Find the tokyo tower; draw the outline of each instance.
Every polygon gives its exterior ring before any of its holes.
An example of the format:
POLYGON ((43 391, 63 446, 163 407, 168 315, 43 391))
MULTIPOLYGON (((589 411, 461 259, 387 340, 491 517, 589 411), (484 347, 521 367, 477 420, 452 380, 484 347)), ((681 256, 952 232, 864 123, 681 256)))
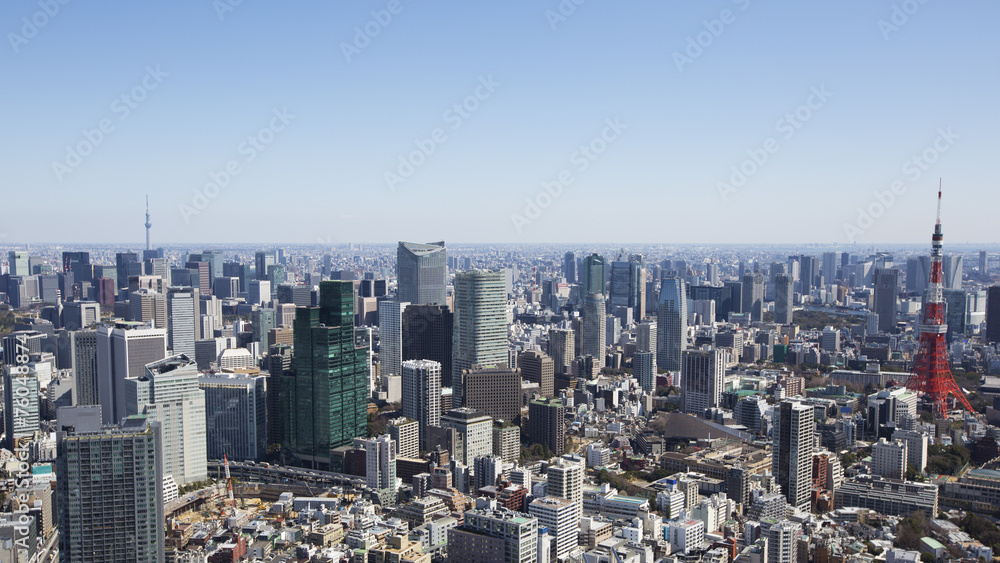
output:
POLYGON ((939 183, 936 226, 932 238, 932 247, 929 282, 926 302, 923 306, 923 320, 920 327, 920 338, 918 351, 915 358, 912 375, 905 384, 907 388, 924 394, 933 404, 935 416, 945 418, 948 412, 947 403, 949 394, 954 395, 965 409, 971 412, 975 412, 963 393, 956 383, 950 370, 947 354, 945 339, 947 328, 944 318, 944 309, 942 283, 943 274, 941 249, 943 238, 941 222, 941 188, 939 183))

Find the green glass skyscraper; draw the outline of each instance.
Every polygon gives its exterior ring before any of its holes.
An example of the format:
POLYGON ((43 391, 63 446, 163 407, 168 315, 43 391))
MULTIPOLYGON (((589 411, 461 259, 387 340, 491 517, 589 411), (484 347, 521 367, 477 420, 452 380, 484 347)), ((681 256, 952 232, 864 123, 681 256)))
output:
POLYGON ((594 253, 584 259, 584 270, 582 274, 583 290, 584 294, 594 293, 605 294, 606 270, 607 263, 604 257, 598 254, 594 253))
POLYGON ((355 345, 354 328, 354 294, 352 281, 327 281, 320 284, 319 307, 299 307, 294 324, 294 350, 292 376, 282 384, 282 405, 285 420, 283 454, 288 464, 317 469, 329 469, 332 449, 351 444, 354 438, 366 435, 368 386, 367 381, 367 347, 355 345))

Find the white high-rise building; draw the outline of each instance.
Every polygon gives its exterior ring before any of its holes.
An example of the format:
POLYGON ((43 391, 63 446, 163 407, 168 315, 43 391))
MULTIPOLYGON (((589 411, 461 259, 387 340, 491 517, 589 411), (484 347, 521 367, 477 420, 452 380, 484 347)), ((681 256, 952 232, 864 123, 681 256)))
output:
POLYGON ((190 287, 172 287, 167 290, 168 339, 168 348, 175 354, 183 354, 193 359, 195 358, 195 343, 199 338, 200 301, 198 289, 190 287))
POLYGON ((251 280, 248 285, 248 304, 263 305, 269 303, 271 300, 271 282, 268 280, 257 279, 259 280, 251 280))
POLYGON ((578 543, 579 515, 577 506, 570 500, 551 496, 547 496, 533 500, 528 507, 528 513, 538 519, 539 527, 546 527, 550 536, 554 538, 552 560, 564 556, 574 549, 578 543))
POLYGON ((397 453, 398 457, 407 458, 419 458, 420 441, 419 422, 404 417, 400 417, 389 421, 387 425, 387 431, 389 435, 397 444, 397 453))
POLYGON ((207 458, 205 392, 199 388, 199 374, 196 363, 185 356, 172 356, 144 366, 145 376, 127 379, 124 383, 125 395, 124 407, 126 416, 144 415, 152 421, 160 422, 162 426, 164 480, 170 477, 180 486, 207 479, 207 458))
POLYGON ((636 326, 636 352, 656 352, 657 340, 657 325, 655 321, 647 320, 640 323, 636 326))
POLYGON ((146 364, 167 358, 167 332, 165 328, 148 328, 145 324, 121 322, 114 325, 100 325, 97 330, 97 356, 98 396, 102 409, 102 419, 104 424, 118 424, 127 414, 125 407, 125 380, 144 377, 146 364))
POLYGON ((897 429, 891 437, 895 440, 900 440, 906 444, 907 458, 908 465, 913 465, 918 472, 922 472, 927 466, 928 450, 928 436, 920 432, 916 431, 901 430, 897 429))
POLYGON ((656 368, 656 363, 655 352, 646 351, 642 352, 636 352, 633 356, 632 363, 633 375, 638 381, 642 389, 651 395, 655 390, 656 368))
POLYGON ((723 388, 725 373, 725 357, 722 349, 705 346, 698 350, 685 350, 683 356, 681 382, 681 411, 702 416, 706 409, 719 407, 723 388))
POLYGON ((386 434, 375 438, 355 438, 353 447, 365 450, 366 454, 366 486, 377 491, 389 490, 394 493, 398 488, 398 481, 396 475, 396 443, 386 434))
POLYGON ((905 474, 908 460, 907 455, 907 443, 897 440, 890 442, 882 438, 872 446, 872 464, 871 468, 872 474, 895 479, 903 479, 905 474))
POLYGON ((441 410, 441 366, 439 362, 428 360, 409 360, 402 363, 402 415, 419 423, 420 441, 421 445, 425 442, 428 426, 440 426, 441 410))
POLYGON ((774 408, 773 444, 772 449, 772 472, 782 492, 793 507, 808 511, 810 504, 812 457, 815 441, 814 407, 795 400, 785 400, 774 408))
POLYGON ((507 296, 504 271, 469 270, 456 275, 454 281, 453 359, 452 368, 452 378, 455 397, 463 397, 464 393, 460 386, 462 371, 469 369, 474 365, 490 366, 509 362, 507 332, 508 321, 507 312, 507 296))
POLYGON ((782 520, 771 525, 764 534, 767 539, 768 563, 797 563, 797 540, 798 536, 801 532, 801 525, 787 520, 782 520))
POLYGON ((671 547, 671 553, 688 553, 703 547, 705 540, 705 525, 702 520, 689 519, 670 523, 666 533, 666 538, 671 547))
POLYGON ((403 313, 409 304, 408 302, 399 302, 386 300, 380 302, 378 306, 379 328, 379 358, 382 376, 396 376, 401 375, 402 353, 402 321, 403 313))
POLYGON ((454 428, 457 442, 454 446, 453 459, 467 466, 473 465, 475 458, 492 454, 492 419, 481 412, 470 408, 460 408, 452 410, 440 417, 440 426, 446 428, 454 428))

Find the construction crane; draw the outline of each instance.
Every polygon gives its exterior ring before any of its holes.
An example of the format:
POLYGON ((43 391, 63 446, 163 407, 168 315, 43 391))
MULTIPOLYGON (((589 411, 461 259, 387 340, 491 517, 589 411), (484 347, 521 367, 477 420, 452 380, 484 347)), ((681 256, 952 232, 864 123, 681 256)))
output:
POLYGON ((231 508, 231 516, 236 516, 236 509, 231 476, 228 460, 225 453, 223 457, 224 475, 227 483, 229 503, 231 508))

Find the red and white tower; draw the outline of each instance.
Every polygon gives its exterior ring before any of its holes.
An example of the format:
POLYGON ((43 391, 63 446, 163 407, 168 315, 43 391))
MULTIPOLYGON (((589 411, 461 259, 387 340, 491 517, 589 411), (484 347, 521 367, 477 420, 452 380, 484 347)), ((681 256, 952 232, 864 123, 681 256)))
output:
POLYGON ((915 359, 911 376, 906 383, 906 387, 924 394, 933 404, 935 415, 942 418, 946 417, 948 412, 948 395, 954 395, 964 408, 971 412, 975 412, 954 379, 949 366, 945 338, 947 327, 944 317, 944 308, 942 284, 943 272, 941 251, 943 238, 941 222, 941 189, 939 184, 937 219, 932 239, 932 247, 929 282, 926 301, 923 306, 923 319, 920 329, 919 348, 915 359))

